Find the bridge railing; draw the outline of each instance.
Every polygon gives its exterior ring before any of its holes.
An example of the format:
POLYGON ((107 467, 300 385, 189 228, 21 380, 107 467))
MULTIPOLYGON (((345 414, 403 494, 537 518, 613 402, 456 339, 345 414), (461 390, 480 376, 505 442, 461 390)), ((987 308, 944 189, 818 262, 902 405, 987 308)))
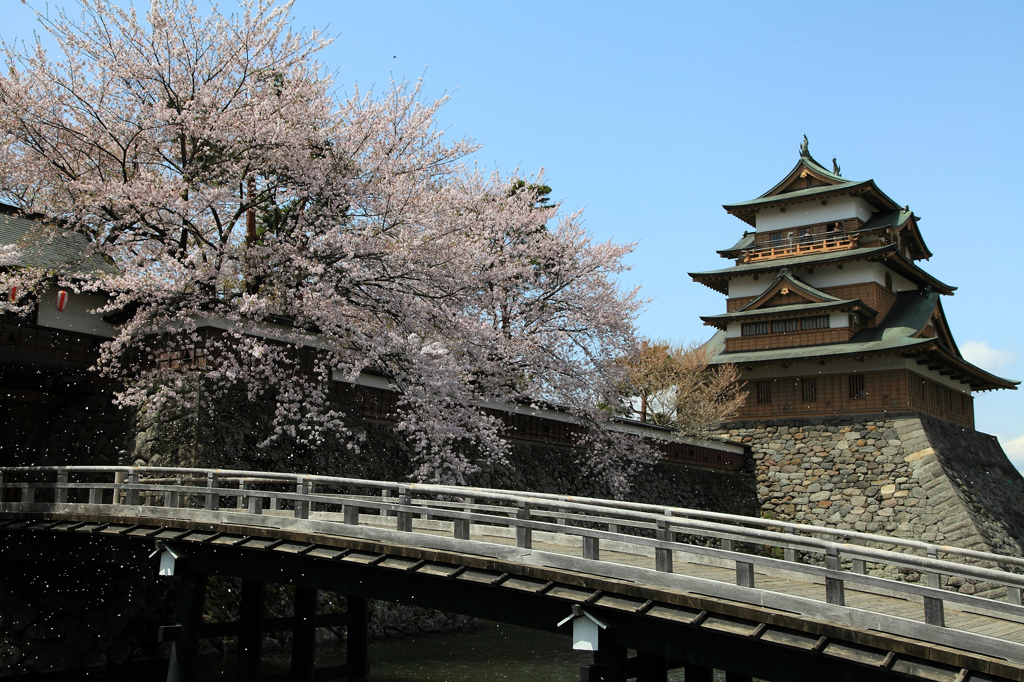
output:
MULTIPOLYGON (((658 574, 672 574, 677 559, 731 567, 735 576, 730 582, 699 586, 715 596, 782 608, 811 615, 834 617, 837 611, 813 607, 813 601, 836 607, 846 606, 846 588, 895 594, 922 604, 924 625, 946 629, 945 607, 948 602, 964 609, 1023 623, 1024 559, 922 542, 755 518, 630 502, 491 489, 381 481, 313 475, 226 470, 147 467, 0 467, 0 511, 65 511, 195 518, 218 514, 244 514, 234 522, 254 525, 311 520, 331 526, 336 534, 354 533, 360 525, 399 534, 415 533, 408 544, 428 544, 443 536, 461 543, 458 551, 473 552, 473 543, 494 542, 504 532, 505 542, 525 551, 533 549, 537 537, 548 547, 555 537, 577 548, 573 566, 578 570, 616 578, 651 581, 651 575, 637 572, 652 569, 658 574), (813 600, 763 590, 756 575, 775 573, 825 585, 821 599, 813 600), (942 589, 942 577, 982 583, 986 596, 942 589), (871 568, 912 571, 924 578, 923 585, 871 574, 871 568), (623 546, 654 559, 651 568, 622 565, 623 546), (948 561, 950 555, 973 563, 948 561)), ((957 633, 957 644, 968 641, 985 653, 1009 651, 1024 660, 1024 646, 972 633, 957 633)), ((886 623, 895 634, 922 636, 915 623, 884 614, 874 614, 871 624, 886 623)))

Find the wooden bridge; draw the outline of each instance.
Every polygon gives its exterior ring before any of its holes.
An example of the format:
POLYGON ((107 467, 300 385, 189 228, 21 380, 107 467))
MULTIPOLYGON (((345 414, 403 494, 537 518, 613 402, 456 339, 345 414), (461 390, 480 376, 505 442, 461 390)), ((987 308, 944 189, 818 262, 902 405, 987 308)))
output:
POLYGON ((586 623, 599 624, 593 665, 582 668, 582 680, 665 680, 669 669, 685 666, 687 682, 709 681, 713 669, 725 670, 727 680, 817 681, 926 680, 939 682, 1024 681, 1024 559, 861 533, 655 505, 500 490, 373 481, 312 475, 204 469, 83 467, 0 467, 0 556, 38 561, 97 561, 145 565, 180 578, 177 622, 161 629, 162 638, 174 642, 167 680, 192 680, 198 641, 202 636, 233 635, 239 637, 239 679, 259 679, 262 633, 272 628, 294 630, 291 679, 367 679, 366 598, 387 599, 567 634, 586 641, 586 623), (211 573, 243 578, 240 619, 233 623, 202 623, 206 581, 211 573), (349 625, 348 663, 337 670, 314 668, 314 627, 343 623, 349 625), (262 597, 266 582, 296 585, 295 618, 264 620, 262 597), (316 590, 348 594, 348 614, 316 615, 316 590), (949 585, 975 584, 977 594, 963 594, 949 585))

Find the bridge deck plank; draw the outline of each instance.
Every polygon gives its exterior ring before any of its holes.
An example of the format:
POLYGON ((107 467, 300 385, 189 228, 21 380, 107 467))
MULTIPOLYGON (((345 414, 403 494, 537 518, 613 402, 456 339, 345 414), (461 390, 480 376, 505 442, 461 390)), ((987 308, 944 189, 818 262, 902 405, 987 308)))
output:
MULTIPOLYGON (((1024 625, 990 616, 959 611, 954 605, 946 604, 946 624, 967 631, 1017 642, 1024 643, 1024 625)), ((919 601, 852 589, 848 586, 845 593, 847 605, 924 623, 924 607, 919 601)), ((759 588, 825 602, 825 587, 820 581, 799 580, 771 575, 755 570, 755 585, 759 588)), ((690 560, 690 555, 682 552, 674 552, 673 573, 730 584, 735 584, 735 569, 690 560)), ((616 549, 601 548, 601 559, 625 565, 651 569, 655 569, 655 562, 649 548, 639 546, 633 551, 625 551, 624 543, 615 543, 616 549)), ((548 538, 548 533, 535 533, 532 547, 536 550, 582 557, 582 549, 579 545, 544 541, 537 538, 548 538)), ((499 529, 474 526, 471 530, 471 539, 510 546, 515 544, 515 538, 510 535, 501 535, 499 529)), ((434 535, 446 535, 449 533, 432 528, 418 527, 414 523, 414 531, 434 535)))

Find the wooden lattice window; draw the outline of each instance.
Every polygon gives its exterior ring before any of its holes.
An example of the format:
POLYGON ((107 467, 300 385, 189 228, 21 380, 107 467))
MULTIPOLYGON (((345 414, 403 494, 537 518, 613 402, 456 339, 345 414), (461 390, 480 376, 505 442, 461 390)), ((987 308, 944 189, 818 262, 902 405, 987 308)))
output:
POLYGON ((798 331, 799 327, 798 319, 787 319, 785 320, 776 320, 771 322, 771 329, 772 333, 786 333, 798 331))
POLYGON ((770 333, 771 329, 770 323, 766 321, 762 322, 743 323, 741 332, 742 336, 764 335, 770 333))
POLYGON ((828 329, 830 326, 830 319, 828 315, 822 315, 811 317, 801 319, 801 331, 810 331, 824 329, 828 329))
POLYGON ((771 403, 771 381, 759 381, 757 384, 757 404, 767 404, 771 403))
POLYGON ((816 402, 816 378, 806 378, 801 380, 802 397, 804 402, 816 402))
POLYGON ((864 379, 863 375, 855 374, 848 377, 849 391, 849 397, 851 400, 856 399, 862 399, 866 397, 866 394, 864 386, 864 379))

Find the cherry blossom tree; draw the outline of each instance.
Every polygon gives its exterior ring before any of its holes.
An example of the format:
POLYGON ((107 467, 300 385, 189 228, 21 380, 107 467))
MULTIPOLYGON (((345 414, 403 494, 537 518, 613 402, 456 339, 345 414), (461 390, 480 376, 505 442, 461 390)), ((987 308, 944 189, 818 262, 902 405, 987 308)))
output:
MULTIPOLYGON (((81 16, 36 14, 61 54, 54 60, 40 44, 4 44, 7 70, 0 80, 0 194, 25 212, 49 217, 48 229, 72 230, 87 236, 90 246, 83 258, 102 256, 117 270, 65 277, 63 286, 109 293, 109 305, 97 311, 126 318, 95 369, 122 382, 121 405, 155 410, 207 401, 241 386, 253 398, 274 398, 276 437, 314 445, 328 432, 345 433, 351 418, 328 399, 331 380, 353 380, 369 367, 383 372, 400 396, 399 427, 416 447, 419 480, 462 483, 481 461, 502 459, 508 450, 497 421, 479 409, 485 403, 555 405, 588 426, 596 446, 581 461, 622 493, 634 468, 650 458, 649 450, 601 427, 610 418, 601 405, 618 405, 622 367, 615 360, 633 349, 638 292, 621 290, 615 281, 632 246, 593 242, 577 214, 548 207, 543 179, 482 173, 467 159, 478 147, 467 139, 450 139, 436 126, 436 113, 446 100, 424 101, 419 84, 393 83, 383 92, 340 96, 317 55, 330 41, 318 32, 302 34, 289 28, 290 2, 244 0, 237 14, 203 11, 190 0, 153 0, 145 17, 102 0, 78 0, 81 16)), ((29 298, 44 282, 38 271, 10 269, 3 276, 29 298)))

